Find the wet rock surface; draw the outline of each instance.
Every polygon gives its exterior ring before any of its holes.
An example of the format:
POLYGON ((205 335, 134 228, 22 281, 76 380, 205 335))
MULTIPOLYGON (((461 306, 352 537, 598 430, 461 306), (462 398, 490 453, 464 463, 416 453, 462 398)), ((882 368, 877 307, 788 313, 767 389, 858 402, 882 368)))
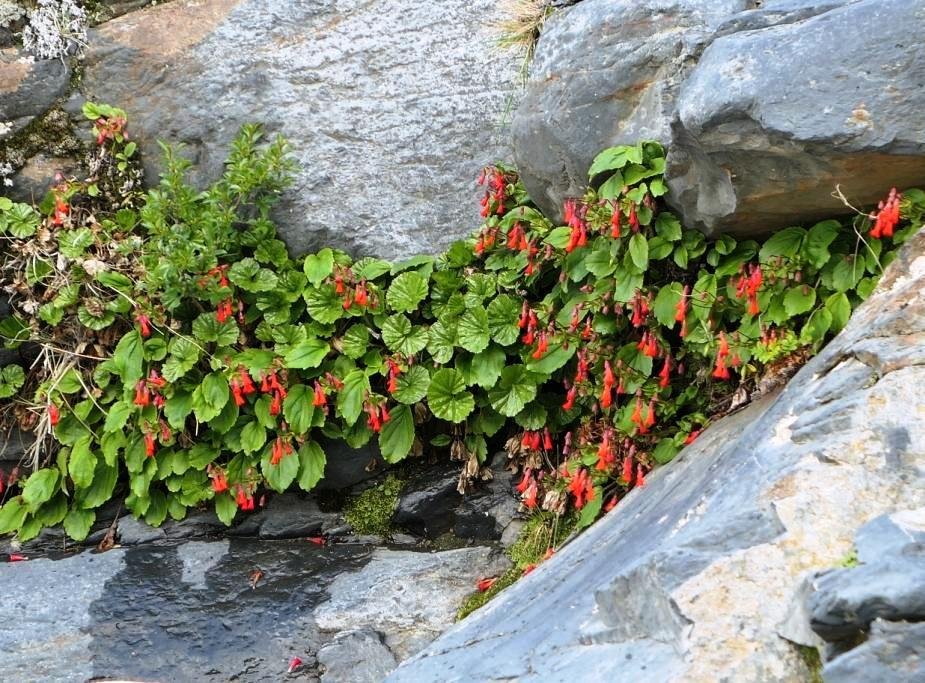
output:
POLYGON ((283 0, 179 0, 108 21, 91 34, 82 91, 96 100, 116 103, 128 112, 131 130, 142 147, 149 176, 156 177, 160 155, 155 139, 185 143, 200 182, 219 176, 231 140, 244 122, 263 121, 271 133, 282 132, 292 144, 299 164, 296 181, 277 217, 283 238, 296 253, 334 245, 358 253, 401 258, 419 252, 435 252, 478 225, 478 193, 474 180, 482 166, 508 155, 498 123, 515 84, 516 59, 490 48, 492 39, 484 30, 485 18, 494 11, 494 0, 426 2, 414 0, 312 0, 294 3, 283 0))
POLYGON ((586 0, 550 18, 538 43, 529 82, 512 124, 515 157, 529 193, 549 215, 559 215, 564 198, 582 194, 591 160, 600 150, 615 144, 634 144, 641 139, 659 139, 669 150, 666 172, 671 192, 668 199, 680 211, 685 224, 711 234, 749 235, 850 212, 831 192, 838 184, 855 205, 875 204, 893 185, 901 189, 919 183, 925 170, 925 136, 918 116, 925 79, 925 59, 916 39, 923 21, 922 3, 910 0, 586 0))
POLYGON ((643 488, 632 491, 613 511, 546 562, 400 666, 387 680, 619 680, 624 681, 807 680, 811 673, 795 644, 779 634, 805 591, 806 579, 839 563, 853 548, 857 527, 883 514, 925 506, 925 422, 917 417, 925 414, 925 234, 915 235, 886 272, 876 292, 856 312, 843 332, 796 375, 783 391, 713 425, 670 464, 655 471, 643 488))
POLYGON ((469 548, 438 553, 418 553, 352 544, 317 546, 302 540, 274 541, 232 538, 215 541, 190 541, 180 544, 152 544, 65 556, 53 555, 0 565, 0 588, 5 596, 0 606, 0 680, 74 681, 96 678, 138 680, 275 680, 378 681, 406 655, 418 650, 453 621, 458 604, 482 572, 493 572, 501 561, 491 548, 469 548), (285 672, 294 655, 303 662, 289 677, 285 672))

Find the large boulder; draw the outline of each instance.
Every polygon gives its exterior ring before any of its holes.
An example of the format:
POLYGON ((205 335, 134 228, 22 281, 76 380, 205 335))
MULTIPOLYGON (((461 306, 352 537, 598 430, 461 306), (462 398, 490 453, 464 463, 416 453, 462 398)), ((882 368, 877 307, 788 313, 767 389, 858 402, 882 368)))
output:
POLYGON ((818 645, 818 638, 807 639, 806 586, 815 573, 838 564, 851 554, 857 527, 883 514, 925 505, 925 430, 919 417, 925 412, 925 235, 919 232, 901 252, 870 299, 858 309, 843 332, 799 373, 777 397, 769 397, 714 425, 672 463, 654 472, 643 488, 634 490, 608 515, 542 565, 397 669, 389 680, 618 680, 622 681, 807 680, 811 672, 797 645, 818 645), (794 613, 805 622, 795 628, 794 613))
POLYGON ((710 234, 751 235, 792 224, 813 221, 850 211, 832 194, 837 185, 856 206, 874 203, 892 186, 903 188, 919 182, 925 173, 925 131, 920 124, 921 93, 925 84, 925 55, 917 48, 922 4, 913 0, 788 0, 704 2, 700 0, 587 0, 551 20, 538 45, 531 78, 513 123, 515 154, 528 190, 546 211, 558 215, 563 198, 579 193, 587 182, 586 172, 595 154, 606 147, 654 137, 669 146, 667 169, 671 202, 679 209, 686 224, 710 234))
POLYGON ((131 130, 141 145, 149 180, 156 180, 161 155, 155 140, 184 143, 195 165, 195 179, 201 184, 218 176, 233 138, 244 122, 264 122, 271 133, 282 133, 291 143, 298 165, 297 177, 277 216, 283 238, 297 254, 329 244, 357 253, 396 257, 437 251, 479 225, 476 177, 480 167, 508 155, 497 126, 515 83, 516 60, 491 48, 492 37, 483 30, 485 16, 493 10, 494 0, 446 0, 436 3, 407 0, 359 0, 291 2, 284 0, 181 0, 127 15, 101 25, 91 36, 82 88, 86 96, 127 109, 131 130))

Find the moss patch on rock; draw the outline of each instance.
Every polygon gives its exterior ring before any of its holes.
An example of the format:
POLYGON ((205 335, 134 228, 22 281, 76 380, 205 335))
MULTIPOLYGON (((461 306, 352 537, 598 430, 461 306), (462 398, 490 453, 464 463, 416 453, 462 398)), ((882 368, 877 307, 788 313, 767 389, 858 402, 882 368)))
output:
POLYGON ((393 475, 388 475, 385 480, 376 486, 361 493, 347 504, 344 514, 346 520, 357 534, 387 536, 391 530, 391 520, 398 503, 399 496, 404 485, 403 481, 393 475))

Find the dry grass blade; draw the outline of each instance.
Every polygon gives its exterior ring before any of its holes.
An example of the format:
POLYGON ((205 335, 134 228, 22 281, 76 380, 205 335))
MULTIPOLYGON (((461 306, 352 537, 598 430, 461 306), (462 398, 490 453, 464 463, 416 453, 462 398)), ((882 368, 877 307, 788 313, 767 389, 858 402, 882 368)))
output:
POLYGON ((503 47, 523 51, 527 62, 532 57, 533 51, 546 19, 552 11, 551 0, 499 0, 497 4, 498 12, 502 18, 489 23, 489 28, 497 35, 498 43, 503 47))

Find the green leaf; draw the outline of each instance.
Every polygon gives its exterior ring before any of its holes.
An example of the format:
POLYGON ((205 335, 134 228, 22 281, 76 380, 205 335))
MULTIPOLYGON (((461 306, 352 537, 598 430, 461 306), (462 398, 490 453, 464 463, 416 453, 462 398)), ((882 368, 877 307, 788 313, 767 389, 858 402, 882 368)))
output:
POLYGON ((396 312, 413 312, 417 310, 420 304, 426 297, 428 293, 428 287, 427 280, 417 272, 410 271, 399 274, 389 287, 386 297, 389 307, 396 312))
POLYGON ((778 256, 789 258, 793 258, 799 253, 801 244, 806 232, 803 228, 795 227, 790 227, 776 233, 766 241, 759 251, 759 259, 761 263, 768 263, 771 258, 778 256))
POLYGON ((230 346, 238 340, 239 328, 234 318, 229 318, 223 323, 219 321, 215 313, 211 312, 201 313, 193 322, 192 327, 193 336, 200 342, 214 342, 219 346, 230 346))
POLYGON ((855 288, 860 281, 864 274, 865 269, 863 264, 853 256, 846 256, 838 261, 832 273, 832 287, 838 292, 846 292, 855 288))
POLYGON ((330 350, 330 345, 322 340, 314 338, 309 338, 299 343, 290 350, 284 357, 285 362, 288 367, 298 369, 308 369, 318 367, 326 357, 330 350))
POLYGON ((324 451, 318 443, 313 441, 307 441, 299 448, 298 455, 300 465, 299 472, 299 487, 305 491, 311 491, 323 476, 326 464, 326 457, 324 451))
POLYGON ((589 178, 593 178, 596 175, 605 171, 613 170, 622 168, 629 162, 628 153, 629 147, 625 146, 614 146, 606 149, 602 151, 594 158, 588 172, 589 178))
POLYGON ((36 471, 27 479, 22 490, 22 500, 29 511, 33 512, 38 509, 41 505, 51 499, 55 492, 59 478, 59 472, 57 468, 45 468, 36 471))
POLYGON ((66 515, 68 510, 68 497, 63 493, 60 492, 47 503, 42 506, 35 514, 36 519, 44 526, 54 526, 60 524, 66 515))
POLYGON ((229 385, 224 376, 219 372, 214 372, 204 377, 202 382, 194 391, 192 397, 193 410, 198 420, 203 423, 208 422, 219 415, 230 397, 229 385))
POLYGON ((118 401, 109 408, 103 428, 104 433, 120 431, 124 428, 129 416, 134 410, 133 406, 123 401, 118 401))
POLYGON ((640 232, 632 236, 629 243, 629 254, 633 263, 639 270, 644 272, 648 267, 648 243, 646 239, 640 232))
POLYGON ((113 361, 115 369, 125 385, 134 385, 143 375, 143 364, 144 360, 143 341, 138 331, 134 329, 124 335, 117 345, 113 353, 113 361))
POLYGON ((427 345, 429 338, 428 331, 420 326, 413 326, 408 318, 402 314, 395 314, 386 319, 381 328, 382 339, 388 349, 406 356, 412 356, 423 350, 427 345))
POLYGON ((63 526, 68 536, 75 541, 79 542, 85 540, 96 518, 96 512, 93 510, 85 510, 76 508, 72 508, 64 519, 63 526))
POLYGON ((354 370, 343 379, 344 387, 339 393, 337 399, 337 405, 338 411, 348 425, 353 425, 357 420, 363 409, 363 403, 370 388, 369 379, 362 370, 354 370))
POLYGON ((594 497, 583 506, 578 517, 577 529, 582 529, 593 523, 597 518, 602 508, 603 502, 603 492, 600 486, 594 486, 594 497))
POLYGON ((384 459, 390 463, 396 463, 408 455, 413 445, 415 435, 414 418, 411 409, 406 405, 401 405, 394 408, 390 414, 390 420, 383 425, 379 437, 380 450, 384 459))
POLYGON ((97 466, 92 478, 92 484, 88 487, 79 491, 76 496, 76 501, 79 507, 85 509, 90 509, 98 507, 109 500, 112 496, 118 477, 118 466, 110 465, 104 461, 100 461, 97 466))
POLYGON ((826 264, 831 256, 828 248, 837 237, 841 229, 840 222, 833 220, 829 220, 815 224, 808 232, 803 245, 804 258, 815 268, 820 269, 826 264))
MULTIPOLYGON (((13 364, 0 368, 0 398, 8 398, 14 396, 25 382, 25 374, 22 367, 18 365, 13 364)), ((64 391, 61 386, 65 382, 63 377, 62 381, 58 383, 58 391, 62 393, 73 393, 64 391)), ((72 369, 65 374, 68 376, 72 373, 76 375, 76 371, 72 369)), ((78 388, 82 387, 78 380, 78 388)))
POLYGON ((662 212, 657 216, 655 225, 656 233, 665 240, 669 242, 676 242, 682 239, 682 227, 678 218, 670 212, 662 212))
POLYGON ((501 414, 510 417, 517 415, 531 401, 536 397, 537 387, 523 365, 512 365, 504 368, 497 384, 488 391, 488 397, 492 407, 501 414))
POLYGON ((468 309, 460 318, 457 325, 457 341, 462 348, 473 353, 479 353, 487 348, 490 338, 488 318, 487 311, 483 307, 479 306, 468 309))
POLYGON ((68 463, 68 468, 69 474, 74 483, 76 488, 88 488, 92 482, 97 465, 97 458, 91 450, 91 439, 88 437, 77 442, 72 448, 68 463))
POLYGON ((486 389, 493 386, 499 377, 507 359, 505 352, 496 346, 491 347, 467 360, 468 371, 462 370, 468 385, 475 384, 486 389))
POLYGON ((466 384, 462 374, 453 369, 445 368, 434 373, 427 395, 428 404, 435 417, 454 423, 462 422, 472 411, 475 404, 473 395, 466 390, 466 384))
POLYGON ((544 242, 556 249, 564 249, 569 243, 571 235, 571 228, 566 226, 561 226, 551 230, 544 240, 544 242))
POLYGON ((248 292, 263 292, 275 290, 278 285, 278 278, 271 270, 261 267, 255 259, 248 257, 235 262, 228 270, 228 279, 238 287, 248 292))
POLYGON ((369 281, 373 280, 389 272, 392 268, 392 264, 383 260, 370 257, 365 257, 355 262, 351 267, 355 277, 369 281))
POLYGON ((28 513, 28 508, 22 499, 22 496, 17 496, 7 501, 0 509, 0 534, 6 534, 15 531, 21 527, 28 513))
POLYGON ((449 362, 453 357, 456 340, 456 323, 447 324, 443 320, 439 320, 429 327, 429 337, 427 349, 431 356, 434 363, 441 364, 449 362))
POLYGON ((185 423, 186 418, 192 411, 192 395, 188 393, 175 390, 174 395, 167 399, 164 408, 164 414, 170 426, 175 429, 182 429, 185 423))
POLYGON ((306 433, 311 428, 315 410, 313 403, 314 391, 308 387, 300 384, 290 387, 283 405, 283 414, 292 432, 298 434, 306 433))
POLYGON ((568 362, 577 351, 577 345, 571 344, 566 347, 564 341, 553 341, 549 346, 548 351, 540 359, 536 360, 531 357, 527 359, 526 366, 529 371, 548 375, 562 367, 568 362))
POLYGON ((668 285, 661 288, 653 303, 653 312, 656 318, 661 325, 671 328, 675 325, 675 318, 677 311, 677 307, 683 296, 683 286, 677 282, 673 282, 668 285))
POLYGON ((816 293, 815 289, 807 285, 799 285, 789 289, 786 294, 784 300, 784 306, 788 316, 791 317, 804 313, 812 309, 816 301, 816 293))
POLYGON ((602 184, 598 190, 598 196, 602 199, 616 199, 621 195, 624 185, 624 179, 621 173, 617 171, 602 184))
POLYGON ((510 295, 504 294, 498 296, 489 303, 486 310, 487 314, 489 334, 494 341, 503 346, 508 346, 517 341, 520 329, 518 325, 521 308, 521 302, 510 295))
POLYGON ((263 448, 267 440, 267 435, 266 430, 262 424, 255 420, 246 424, 241 431, 241 449, 245 454, 258 452, 263 448))
POLYGON ((347 357, 355 360, 361 357, 366 353, 369 342, 369 333, 366 325, 357 323, 348 328, 341 339, 339 349, 347 357))
POLYGON ((220 521, 226 526, 230 527, 233 521, 237 511, 237 504, 235 498, 228 493, 216 494, 214 501, 216 514, 220 521))
POLYGON ((186 375, 198 362, 200 353, 199 347, 192 341, 183 337, 176 337, 169 343, 169 356, 162 367, 162 375, 169 382, 174 382, 186 375))
POLYGON ((681 449, 674 443, 673 439, 666 438, 660 440, 652 454, 655 461, 661 464, 665 464, 671 461, 681 449))
POLYGON ((325 284, 316 288, 308 287, 303 293, 309 315, 317 322, 325 325, 333 323, 345 315, 341 300, 336 293, 334 285, 330 284, 325 284))
POLYGON ((836 334, 844 328, 850 317, 852 309, 849 299, 845 293, 836 293, 827 298, 825 304, 825 308, 831 315, 831 331, 836 334))
POLYGON ((813 312, 800 334, 801 342, 805 344, 822 342, 830 329, 832 322, 832 314, 827 310, 823 308, 813 312))
POLYGON ((323 248, 316 254, 310 254, 305 257, 304 266, 304 272, 310 283, 317 287, 328 277, 333 273, 334 260, 332 250, 328 248, 323 248))
POLYGON ((152 490, 149 495, 150 503, 144 517, 145 522, 152 527, 158 527, 165 521, 167 514, 167 500, 165 494, 159 490, 152 490))
POLYGON ((268 485, 279 494, 285 492, 298 476, 300 464, 300 459, 295 453, 285 454, 277 464, 271 464, 272 446, 268 446, 261 461, 261 469, 268 485))
POLYGON ((599 239, 592 250, 585 256, 585 265, 588 271, 598 278, 606 277, 613 273, 616 268, 616 264, 611 255, 610 245, 609 240, 599 239))
POLYGON ((430 383, 430 375, 426 368, 420 365, 414 365, 400 375, 397 380, 397 389, 392 395, 398 402, 410 405, 419 402, 426 396, 430 383))
POLYGON ((60 252, 66 257, 70 259, 77 259, 83 256, 87 248, 93 244, 95 240, 92 232, 89 228, 83 227, 71 230, 63 230, 58 233, 58 244, 60 252))
POLYGON ((535 402, 529 404, 515 416, 515 421, 523 428, 527 430, 539 430, 547 425, 547 411, 545 407, 535 402))

